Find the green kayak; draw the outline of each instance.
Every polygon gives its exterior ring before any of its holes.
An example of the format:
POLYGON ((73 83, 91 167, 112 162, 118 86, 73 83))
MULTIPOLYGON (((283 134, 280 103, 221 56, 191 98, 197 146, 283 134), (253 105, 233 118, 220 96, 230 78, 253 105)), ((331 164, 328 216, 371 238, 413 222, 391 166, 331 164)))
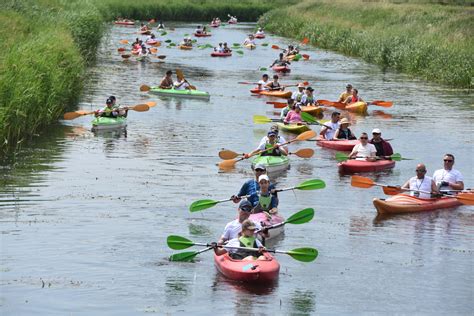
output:
POLYGON ((119 117, 115 118, 109 117, 96 117, 92 122, 93 127, 91 128, 94 130, 98 130, 115 129, 124 127, 127 125, 127 121, 126 117, 119 117))
POLYGON ((283 171, 287 170, 289 166, 289 158, 286 156, 256 156, 252 161, 252 169, 254 169, 255 165, 259 164, 263 164, 266 166, 268 174, 269 173, 283 171))
POLYGON ((196 90, 186 90, 166 89, 162 89, 158 87, 154 87, 150 89, 150 92, 155 93, 160 95, 169 96, 181 97, 192 98, 204 98, 208 99, 210 96, 208 92, 196 90))
POLYGON ((308 131, 311 129, 306 125, 288 124, 281 123, 277 123, 278 126, 280 130, 285 131, 291 133, 300 134, 306 131, 308 131))

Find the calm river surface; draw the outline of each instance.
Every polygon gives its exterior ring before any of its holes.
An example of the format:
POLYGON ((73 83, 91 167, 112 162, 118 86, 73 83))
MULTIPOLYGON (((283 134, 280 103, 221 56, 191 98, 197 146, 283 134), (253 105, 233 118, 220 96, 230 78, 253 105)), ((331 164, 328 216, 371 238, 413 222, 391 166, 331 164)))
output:
MULTIPOLYGON (((0 266, 0 311, 2 315, 38 314, 53 315, 125 315, 151 313, 168 314, 300 314, 383 313, 472 314, 474 307, 474 209, 465 205, 456 209, 378 219, 371 199, 384 196, 380 188, 361 189, 350 186, 350 177, 338 175, 333 151, 319 148, 312 141, 291 145, 292 149, 308 147, 316 149, 315 156, 308 160, 293 158, 290 170, 271 179, 280 187, 289 187, 311 178, 323 179, 328 186, 323 190, 280 193, 280 212, 287 217, 303 208, 314 207, 316 215, 311 223, 300 225, 287 225, 285 236, 273 243, 276 248, 286 250, 305 246, 318 248, 319 256, 314 263, 302 263, 284 255, 278 255, 281 268, 279 282, 270 288, 253 289, 226 280, 216 272, 211 252, 200 254, 195 263, 168 262, 167 257, 176 252, 166 246, 166 237, 171 234, 181 235, 197 242, 214 242, 236 213, 236 204, 226 203, 192 215, 187 209, 194 200, 205 198, 224 199, 237 192, 243 182, 253 176, 248 161, 240 162, 232 172, 219 172, 217 152, 223 148, 249 153, 265 134, 270 125, 254 125, 251 117, 256 114, 273 116, 273 107, 264 103, 270 99, 250 96, 250 86, 238 85, 237 81, 257 81, 261 75, 260 67, 268 67, 278 52, 266 46, 222 59, 209 57, 210 49, 186 51, 159 46, 159 54, 168 55, 163 64, 152 58, 152 63, 124 62, 117 52, 120 39, 134 40, 137 28, 112 27, 99 52, 97 64, 90 69, 89 84, 81 98, 80 109, 93 110, 102 105, 110 94, 117 96, 119 104, 130 105, 156 100, 157 105, 148 112, 129 112, 127 132, 92 134, 90 130, 91 117, 84 117, 56 126, 20 152, 13 163, 5 163, 1 169, 0 200, 1 257, 0 266), (156 85, 168 69, 181 68, 191 83, 211 94, 210 101, 163 98, 138 91, 141 84, 156 85)), ((354 132, 370 131, 376 127, 381 129, 385 138, 391 138, 394 151, 416 160, 399 162, 393 171, 368 176, 380 183, 400 184, 413 175, 417 162, 425 162, 429 175, 442 166, 442 155, 448 151, 456 156, 456 167, 464 174, 466 187, 474 187, 473 156, 473 95, 413 79, 404 75, 381 71, 379 67, 312 47, 306 50, 312 59, 293 63, 291 74, 282 79, 284 84, 307 80, 315 89, 317 98, 335 100, 348 82, 352 83, 366 100, 393 100, 393 108, 370 107, 368 116, 352 116, 354 132)), ((199 43, 240 43, 255 25, 240 24, 214 30, 211 38, 199 39, 199 43)), ((174 23, 175 30, 162 38, 176 42, 194 30, 195 24, 174 23)), ((268 37, 261 42, 283 46, 291 43, 286 38, 268 37)))

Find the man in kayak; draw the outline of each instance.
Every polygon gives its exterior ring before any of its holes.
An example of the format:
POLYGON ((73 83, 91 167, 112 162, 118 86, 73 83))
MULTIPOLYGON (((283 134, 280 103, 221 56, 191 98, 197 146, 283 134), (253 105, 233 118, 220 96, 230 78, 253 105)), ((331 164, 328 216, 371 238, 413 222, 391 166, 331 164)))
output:
POLYGON ((291 111, 289 111, 283 122, 285 123, 283 124, 296 124, 301 125, 301 123, 303 123, 301 116, 301 105, 300 103, 296 103, 291 111))
POLYGON ((347 84, 346 87, 346 91, 342 92, 337 102, 341 102, 341 103, 346 101, 348 97, 352 96, 352 90, 353 86, 351 84, 347 84))
MULTIPOLYGON (((258 180, 261 175, 266 174, 266 169, 265 165, 261 164, 257 164, 254 169, 255 173, 255 179, 251 179, 245 182, 240 189, 237 195, 233 195, 231 198, 234 203, 240 202, 242 196, 248 196, 247 200, 252 204, 252 208, 256 206, 258 202, 258 192, 260 188, 258 180)), ((272 183, 269 187, 271 191, 276 188, 272 183)))
MULTIPOLYGON (((282 143, 286 143, 286 139, 283 136, 279 135, 279 129, 278 125, 273 125, 270 129, 270 131, 276 133, 277 139, 277 143, 284 144, 282 143)), ((259 147, 263 144, 269 141, 268 135, 262 138, 260 142, 259 147)))
POLYGON ((424 164, 418 164, 416 167, 416 176, 409 179, 401 188, 402 189, 412 190, 416 191, 410 191, 410 195, 426 199, 431 198, 433 194, 437 194, 439 193, 435 183, 432 178, 426 175, 427 170, 424 164), (419 192, 424 191, 426 192, 419 192))
POLYGON ((278 208, 278 198, 274 195, 272 195, 270 189, 269 190, 270 182, 269 178, 266 174, 259 177, 258 182, 260 187, 258 203, 257 204, 252 211, 252 213, 267 212, 271 214, 276 214, 278 211, 277 206, 278 208))
POLYGON ((243 45, 243 46, 250 45, 255 45, 253 46, 257 45, 255 43, 255 39, 253 35, 254 34, 249 34, 247 38, 244 40, 243 45))
POLYGON ((160 83, 159 88, 162 89, 172 89, 173 87, 172 71, 170 70, 168 70, 165 76, 160 83))
POLYGON ((280 116, 280 120, 283 122, 287 115, 292 109, 294 104, 294 100, 290 98, 290 99, 287 100, 287 106, 281 110, 280 116))
POLYGON ((108 98, 106 101, 106 106, 103 108, 99 110, 95 111, 95 113, 94 113, 96 117, 109 117, 114 118, 119 116, 119 110, 116 108, 114 108, 114 102, 112 99, 108 98))
POLYGON ((282 143, 278 142, 277 134, 273 131, 269 131, 267 134, 268 138, 267 142, 263 144, 259 144, 259 145, 255 150, 250 153, 244 155, 245 158, 248 158, 260 151, 266 150, 264 152, 259 155, 264 156, 280 156, 282 155, 287 156, 288 152, 285 146, 281 146, 282 143))
POLYGON ((223 52, 226 53, 231 53, 232 51, 228 46, 228 45, 225 41, 223 44, 223 52))
POLYGON ((291 64, 290 62, 284 59, 284 55, 285 54, 281 53, 279 54, 279 58, 274 61, 269 67, 270 68, 271 68, 275 65, 280 66, 285 66, 291 64))
POLYGON ((372 130, 372 132, 373 138, 368 142, 374 145, 377 151, 376 156, 382 159, 390 159, 390 157, 393 153, 393 150, 390 144, 381 137, 381 130, 376 128, 372 130))
POLYGON ((321 139, 328 140, 332 140, 334 137, 335 132, 339 127, 340 123, 339 125, 340 113, 336 111, 331 114, 331 121, 329 122, 324 123, 319 134, 321 139))
MULTIPOLYGON (((219 246, 230 240, 238 237, 242 230, 242 222, 248 219, 250 215, 253 208, 252 204, 246 200, 242 200, 238 207, 238 217, 234 220, 226 224, 224 231, 218 242, 219 246)), ((261 227, 259 223, 254 223, 257 229, 261 230, 261 227)))
POLYGON ((273 77, 273 81, 270 82, 265 85, 264 87, 266 87, 271 91, 283 91, 284 89, 285 88, 281 86, 279 82, 279 76, 275 74, 273 77))
POLYGON ((261 90, 269 90, 269 87, 267 86, 270 82, 269 83, 269 78, 268 74, 263 74, 262 77, 262 79, 258 81, 258 89, 261 90))
POLYGON ((203 30, 202 30, 200 25, 199 24, 195 30, 195 34, 202 34, 203 32, 203 30))
POLYGON ((256 35, 265 35, 265 34, 262 28, 260 26, 255 34, 256 35))
POLYGON ((223 43, 219 43, 218 47, 215 47, 214 50, 215 51, 219 53, 223 53, 224 52, 223 43))
POLYGON ((354 146, 353 150, 352 151, 348 156, 352 159, 370 161, 376 161, 376 149, 374 145, 369 143, 368 140, 368 134, 363 132, 359 138, 360 143, 354 146))
POLYGON ((351 130, 348 128, 350 124, 349 120, 347 118, 343 118, 339 121, 340 126, 336 131, 334 135, 334 140, 352 140, 356 139, 351 130))
POLYGON ((443 159, 444 161, 444 168, 435 171, 433 175, 433 179, 440 191, 464 190, 463 176, 459 171, 453 168, 454 163, 455 159, 454 155, 450 154, 445 154, 443 159))
POLYGON ((358 90, 354 88, 352 90, 352 95, 346 98, 346 100, 342 103, 349 104, 350 104, 358 102, 363 102, 362 98, 359 96, 358 95, 358 90))
POLYGON ((305 88, 306 88, 304 84, 300 83, 299 82, 298 87, 297 85, 298 90, 292 93, 291 98, 292 99, 297 103, 302 101, 302 98, 305 94, 305 88))

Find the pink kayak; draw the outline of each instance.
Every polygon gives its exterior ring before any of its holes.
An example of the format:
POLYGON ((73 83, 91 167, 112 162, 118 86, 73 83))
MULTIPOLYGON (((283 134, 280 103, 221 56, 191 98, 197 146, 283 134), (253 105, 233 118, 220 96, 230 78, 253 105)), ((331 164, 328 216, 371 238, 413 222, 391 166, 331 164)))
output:
POLYGON ((286 73, 291 71, 292 70, 288 67, 286 66, 274 66, 272 67, 273 71, 277 72, 281 72, 286 73))
POLYGON ((211 23, 210 26, 216 28, 220 26, 220 23, 211 23))
POLYGON ((279 275, 280 265, 276 259, 268 253, 263 253, 267 260, 254 260, 246 261, 233 259, 227 254, 222 255, 220 256, 214 255, 214 260, 216 267, 221 274, 232 280, 260 284, 271 283, 277 279, 279 275))
POLYGON ((211 55, 213 57, 227 57, 232 56, 232 53, 230 52, 226 53, 220 52, 212 52, 211 55))
POLYGON ((353 147, 360 142, 357 140, 322 140, 317 139, 317 145, 321 147, 332 149, 340 151, 352 151, 353 147))
POLYGON ((339 172, 344 173, 372 172, 384 170, 393 168, 395 165, 395 161, 389 160, 378 160, 374 162, 371 162, 363 160, 348 160, 338 164, 339 172))
MULTIPOLYGON (((281 223, 284 221, 284 218, 277 213, 275 214, 271 214, 264 212, 259 212, 261 213, 251 214, 249 219, 253 221, 253 222, 260 223, 261 227, 268 226, 269 226, 281 223)), ((270 236, 266 238, 267 240, 275 237, 281 234, 284 230, 283 226, 280 227, 268 230, 269 235, 270 236)))
POLYGON ((253 36, 257 39, 264 39, 265 38, 265 34, 256 34, 253 36))

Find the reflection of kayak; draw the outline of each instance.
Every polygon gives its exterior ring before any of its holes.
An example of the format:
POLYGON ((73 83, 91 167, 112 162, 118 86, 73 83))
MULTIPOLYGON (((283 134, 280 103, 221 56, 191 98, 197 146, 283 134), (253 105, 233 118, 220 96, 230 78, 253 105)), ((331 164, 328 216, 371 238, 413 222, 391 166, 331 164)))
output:
POLYGON ((338 164, 339 170, 342 173, 347 173, 368 172, 372 172, 384 170, 393 168, 395 165, 395 161, 389 160, 378 160, 374 162, 367 161, 363 160, 348 160, 338 164))
MULTIPOLYGON (((271 214, 263 212, 260 212, 255 214, 251 214, 249 219, 253 221, 254 222, 259 223, 262 227, 265 226, 269 226, 281 223, 284 221, 284 218, 278 214, 278 212, 275 214, 271 214)), ((281 234, 284 230, 283 226, 268 230, 268 232, 269 236, 264 239, 268 240, 271 239, 281 234)))
POLYGON ((385 200, 381 199, 374 199, 373 203, 379 214, 385 214, 408 213, 427 211, 444 208, 450 208, 459 206, 463 204, 453 197, 445 197, 429 199, 423 199, 408 195, 404 194, 398 194, 385 200))
POLYGON ((135 59, 138 61, 142 61, 143 62, 148 61, 151 59, 147 56, 139 56, 135 59))
POLYGON ((115 21, 114 24, 121 25, 133 25, 136 23, 133 21, 115 21))
POLYGON ((269 96, 284 98, 290 98, 292 94, 292 92, 290 91, 271 91, 265 90, 254 89, 250 90, 251 93, 264 95, 269 96))
POLYGON ((179 45, 179 49, 184 50, 192 50, 192 46, 179 45))
POLYGON ((151 87, 150 92, 161 95, 172 96, 180 97, 199 98, 209 98, 210 96, 208 92, 196 90, 186 90, 166 89, 162 89, 158 87, 151 87))
POLYGON ((357 102, 353 103, 346 105, 345 110, 352 112, 359 113, 366 113, 367 111, 367 103, 365 102, 357 102))
POLYGON ((272 67, 273 71, 278 72, 289 72, 292 70, 289 67, 285 66, 274 66, 272 67))
POLYGON ((258 39, 264 39, 265 38, 265 34, 255 34, 254 37, 258 39))
POLYGON ((277 124, 280 130, 292 133, 299 134, 300 134, 306 131, 309 131, 310 129, 307 125, 303 125, 293 124, 295 123, 286 124, 278 122, 277 124))
POLYGON ((283 171, 287 170, 289 166, 289 159, 288 157, 283 155, 281 156, 260 156, 260 155, 255 157, 252 161, 252 170, 257 164, 261 164, 265 165, 268 173, 283 171))
POLYGON ((252 50, 256 48, 256 45, 254 44, 247 44, 243 46, 245 47, 252 50))
POLYGON ((310 114, 314 116, 321 116, 324 110, 324 108, 319 106, 301 106, 302 113, 303 112, 305 112, 310 114))
POLYGON ((212 35, 209 33, 194 33, 194 36, 197 37, 209 37, 212 35))
POLYGON ((360 142, 357 140, 317 140, 317 145, 321 146, 322 147, 328 148, 340 151, 352 151, 353 147, 360 142))
POLYGON ((115 118, 111 117, 96 117, 92 122, 92 129, 94 130, 98 130, 115 129, 124 127, 127 125, 126 123, 127 119, 124 117, 119 117, 115 118))
POLYGON ((234 260, 227 254, 222 255, 220 256, 214 255, 214 260, 216 267, 220 273, 231 280, 261 284, 270 283, 274 281, 278 278, 280 266, 276 259, 268 253, 264 253, 267 260, 252 261, 234 260))
POLYGON ((232 56, 232 53, 230 52, 226 53, 220 52, 212 52, 211 55, 213 57, 225 57, 232 56))
POLYGON ((151 33, 151 31, 149 30, 145 31, 140 31, 138 32, 142 35, 150 35, 151 33))

